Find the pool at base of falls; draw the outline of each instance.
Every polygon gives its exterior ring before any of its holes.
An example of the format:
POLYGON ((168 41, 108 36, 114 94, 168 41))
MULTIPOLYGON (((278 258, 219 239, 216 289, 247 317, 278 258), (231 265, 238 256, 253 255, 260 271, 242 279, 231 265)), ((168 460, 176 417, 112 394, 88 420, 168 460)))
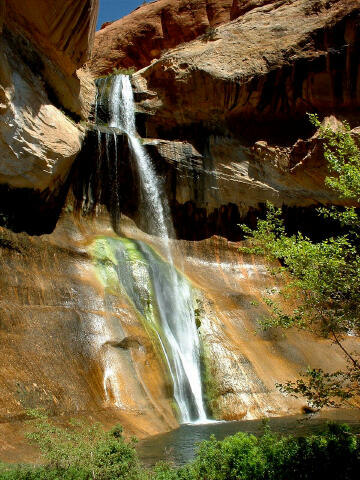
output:
MULTIPOLYGON (((178 428, 167 433, 149 437, 139 442, 137 450, 143 464, 150 467, 161 461, 166 461, 180 467, 194 459, 197 443, 209 439, 210 435, 214 435, 219 441, 230 435, 234 435, 238 432, 243 432, 259 436, 264 432, 264 420, 244 420, 242 421, 209 421, 204 423, 184 424, 178 428)), ((353 410, 340 409, 326 411, 316 414, 281 417, 274 417, 267 420, 272 431, 284 435, 302 436, 307 434, 318 433, 324 430, 328 421, 339 423, 347 423, 355 433, 360 433, 360 410, 353 410)))

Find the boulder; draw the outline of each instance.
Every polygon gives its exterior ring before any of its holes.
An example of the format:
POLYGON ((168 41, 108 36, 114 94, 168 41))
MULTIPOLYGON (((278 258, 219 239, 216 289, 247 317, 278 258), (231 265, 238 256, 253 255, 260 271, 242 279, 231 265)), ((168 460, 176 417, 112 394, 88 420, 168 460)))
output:
POLYGON ((0 135, 0 182, 5 183, 17 188, 29 188, 42 191, 47 188, 52 188, 57 181, 64 180, 68 173, 72 163, 81 147, 83 131, 70 116, 49 101, 48 92, 43 81, 28 64, 24 62, 19 50, 12 48, 14 43, 3 35, 0 39, 0 49, 1 61, 0 74, 1 96, 0 135))

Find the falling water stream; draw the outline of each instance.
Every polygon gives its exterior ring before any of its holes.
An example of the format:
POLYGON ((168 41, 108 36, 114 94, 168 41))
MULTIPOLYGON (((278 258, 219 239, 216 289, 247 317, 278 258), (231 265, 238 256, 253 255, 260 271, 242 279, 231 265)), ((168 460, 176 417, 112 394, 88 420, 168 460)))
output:
MULTIPOLYGON (((177 272, 173 262, 169 237, 174 234, 168 205, 150 158, 138 137, 135 124, 135 114, 133 94, 130 77, 125 75, 111 76, 110 94, 108 99, 110 115, 110 127, 126 133, 140 178, 142 202, 141 210, 146 215, 150 233, 158 238, 164 248, 166 262, 160 260, 144 242, 136 242, 136 247, 147 264, 157 306, 162 332, 157 335, 174 387, 174 397, 179 408, 182 423, 203 422, 207 419, 203 402, 200 367, 200 345, 195 319, 191 287, 184 277, 177 272)), ((119 265, 119 275, 125 271, 119 259, 125 256, 119 243, 116 248, 119 265)), ((97 96, 103 95, 104 89, 97 96)), ((115 137, 115 152, 117 147, 115 137)))

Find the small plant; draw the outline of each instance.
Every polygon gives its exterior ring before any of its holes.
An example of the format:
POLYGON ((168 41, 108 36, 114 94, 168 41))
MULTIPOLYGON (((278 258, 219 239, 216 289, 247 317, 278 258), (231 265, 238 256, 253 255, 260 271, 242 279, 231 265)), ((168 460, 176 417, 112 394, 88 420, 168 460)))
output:
POLYGON ((308 4, 304 7, 304 11, 305 15, 311 15, 320 13, 323 7, 330 2, 325 2, 322 0, 310 0, 309 4, 308 4))
POLYGON ((118 68, 114 68, 112 74, 117 75, 121 74, 122 75, 131 75, 135 73, 136 72, 136 68, 135 67, 131 67, 125 68, 120 67, 118 68))
POLYGON ((216 28, 212 27, 213 26, 208 26, 205 32, 202 36, 202 39, 207 42, 208 41, 212 41, 216 40, 217 36, 217 32, 216 28))
POLYGON ((200 299, 196 299, 196 308, 194 308, 194 313, 195 321, 197 329, 199 329, 201 325, 201 320, 205 313, 205 310, 202 302, 200 299))

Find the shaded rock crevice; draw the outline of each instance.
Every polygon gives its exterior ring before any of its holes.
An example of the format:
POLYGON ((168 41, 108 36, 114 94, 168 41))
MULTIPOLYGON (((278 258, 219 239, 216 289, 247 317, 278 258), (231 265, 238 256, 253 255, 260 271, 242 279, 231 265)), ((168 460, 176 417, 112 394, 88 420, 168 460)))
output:
POLYGON ((25 188, 13 188, 6 184, 0 184, 0 225, 5 227, 15 232, 26 232, 31 235, 39 235, 51 233, 54 229, 64 206, 65 205, 70 183, 70 177, 56 189, 46 189, 42 191, 25 188))
MULTIPOLYGON (((321 142, 315 137, 308 142, 299 141, 291 148, 275 148, 265 142, 257 142, 254 148, 244 148, 241 143, 225 137, 210 137, 202 155, 190 143, 159 140, 144 140, 144 146, 151 157, 168 199, 177 238, 197 241, 215 235, 221 235, 231 240, 242 239, 241 222, 255 228, 257 217, 265 215, 265 202, 270 199, 275 205, 283 207, 283 213, 289 232, 295 233, 297 226, 305 234, 315 239, 323 238, 336 227, 332 222, 320 220, 316 212, 318 206, 339 202, 336 193, 324 187, 324 179, 327 173, 324 166, 320 167, 314 159, 322 156, 321 142), (306 158, 310 149, 315 151, 312 161, 306 158)), ((143 231, 148 231, 146 216, 138 209, 141 202, 140 179, 126 134, 106 126, 88 131, 82 151, 74 165, 70 179, 75 211, 90 219, 96 216, 100 206, 105 207, 111 218, 113 229, 118 232, 122 214, 130 217, 143 231)))

